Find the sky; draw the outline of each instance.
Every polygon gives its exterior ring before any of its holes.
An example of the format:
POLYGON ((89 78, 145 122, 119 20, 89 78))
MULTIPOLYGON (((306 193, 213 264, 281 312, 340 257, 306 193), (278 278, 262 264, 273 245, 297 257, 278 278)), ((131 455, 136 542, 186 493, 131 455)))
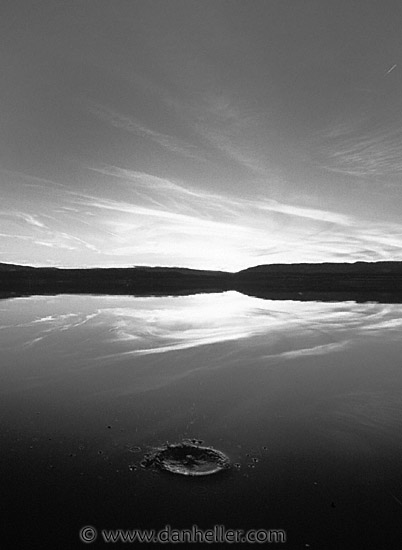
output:
POLYGON ((0 262, 65 267, 160 265, 235 271, 255 265, 274 263, 402 260, 402 32, 402 3, 389 0, 38 0, 2 0, 0 8, 0 262))

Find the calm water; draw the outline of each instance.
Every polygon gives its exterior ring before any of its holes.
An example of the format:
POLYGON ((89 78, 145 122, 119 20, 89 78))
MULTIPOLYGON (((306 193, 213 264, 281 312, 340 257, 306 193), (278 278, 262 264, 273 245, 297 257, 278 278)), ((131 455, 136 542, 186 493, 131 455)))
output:
POLYGON ((289 543, 268 546, 292 548, 400 548, 402 504, 402 305, 268 301, 230 292, 182 297, 70 296, 14 298, 0 301, 0 385, 2 522, 9 535, 15 531, 15 547, 46 548, 51 540, 54 548, 80 548, 79 529, 86 524, 100 529, 186 527, 196 524, 203 527, 286 529, 289 543), (191 479, 137 467, 145 453, 166 442, 178 442, 185 438, 197 438, 227 454, 239 467, 209 478, 191 479))

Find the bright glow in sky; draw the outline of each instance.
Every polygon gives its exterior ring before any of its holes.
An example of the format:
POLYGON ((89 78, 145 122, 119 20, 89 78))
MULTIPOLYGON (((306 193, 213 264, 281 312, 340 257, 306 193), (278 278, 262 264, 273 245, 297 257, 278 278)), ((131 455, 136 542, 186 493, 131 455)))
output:
POLYGON ((36 2, 18 0, 6 3, 0 19, 1 68, 2 72, 0 150, 0 262, 58 266, 113 266, 158 265, 235 270, 263 263, 377 260, 402 260, 402 194, 400 189, 402 138, 402 55, 400 33, 402 10, 400 2, 296 0, 267 1, 221 0, 139 0, 135 2, 100 0, 94 2, 47 0, 36 2))

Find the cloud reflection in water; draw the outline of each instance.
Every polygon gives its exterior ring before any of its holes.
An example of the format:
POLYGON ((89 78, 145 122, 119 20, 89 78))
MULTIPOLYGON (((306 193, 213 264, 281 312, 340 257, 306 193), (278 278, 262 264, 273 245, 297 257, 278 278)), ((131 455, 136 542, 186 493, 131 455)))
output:
POLYGON ((81 349, 96 344, 98 358, 138 355, 158 354, 233 341, 243 342, 252 340, 252 346, 258 349, 261 356, 270 357, 294 358, 303 355, 314 355, 330 353, 344 349, 366 334, 373 338, 377 335, 392 334, 402 327, 402 304, 388 304, 341 302, 307 302, 262 300, 232 291, 226 293, 168 297, 92 296, 80 296, 34 297, 3 302, 7 324, 2 323, 0 334, 10 333, 12 337, 8 344, 21 346, 48 345, 52 340, 61 342, 61 333, 67 334, 81 349))
POLYGON ((136 299, 135 307, 116 307, 101 311, 107 315, 112 329, 111 344, 119 347, 118 354, 140 355, 162 353, 239 340, 253 339, 253 346, 263 347, 268 356, 291 358, 301 355, 312 355, 325 354, 344 349, 354 340, 366 333, 372 336, 385 331, 396 330, 402 326, 402 320, 399 315, 395 316, 395 310, 401 311, 402 305, 369 304, 280 301, 263 300, 242 295, 236 292, 168 298, 153 297, 136 299))

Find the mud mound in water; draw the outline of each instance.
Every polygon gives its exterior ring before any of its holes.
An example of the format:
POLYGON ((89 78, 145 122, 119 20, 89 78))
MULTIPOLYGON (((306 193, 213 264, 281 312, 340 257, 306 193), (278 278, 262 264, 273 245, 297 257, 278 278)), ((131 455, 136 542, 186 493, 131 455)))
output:
POLYGON ((200 476, 213 474, 229 468, 230 464, 228 457, 221 452, 212 448, 189 443, 180 443, 178 444, 169 444, 146 456, 141 464, 145 468, 150 467, 154 467, 174 473, 189 476, 200 476))

